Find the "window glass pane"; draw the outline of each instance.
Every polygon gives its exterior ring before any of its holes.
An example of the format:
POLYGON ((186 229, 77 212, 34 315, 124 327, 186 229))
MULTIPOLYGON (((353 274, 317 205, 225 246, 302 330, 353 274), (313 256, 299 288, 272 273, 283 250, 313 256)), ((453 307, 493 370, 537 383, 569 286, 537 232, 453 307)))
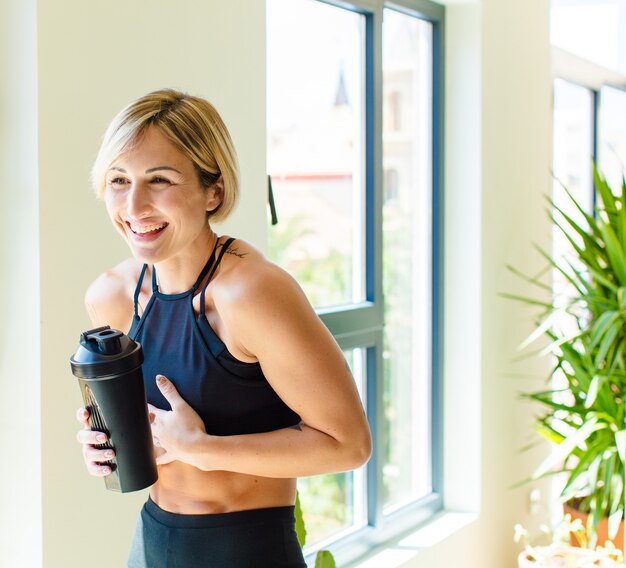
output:
POLYGON ((604 174, 611 187, 619 188, 622 182, 622 177, 626 161, 626 92, 615 88, 603 87, 600 94, 600 103, 598 137, 598 160, 600 169, 604 174))
MULTIPOLYGON (((559 185, 563 184, 589 213, 593 208, 593 177, 592 168, 593 146, 593 95, 590 89, 557 79, 554 84, 553 139, 553 168, 555 179, 553 194, 556 205, 579 222, 584 224, 584 219, 571 203, 559 185)), ((569 247, 566 239, 559 230, 555 230, 553 236, 553 246, 556 254, 565 254, 569 247)), ((555 274, 557 281, 559 276, 555 274)))
POLYGON ((364 19, 362 15, 314 0, 268 0, 267 39, 268 90, 267 131, 268 172, 271 176, 279 223, 269 228, 269 256, 297 279, 313 304, 318 307, 364 301, 364 261, 363 212, 364 190, 363 159, 364 136, 363 103, 363 67, 364 19))
MULTIPOLYGON (((555 178, 553 190, 553 199, 556 206, 583 227, 587 226, 584 217, 573 204, 561 186, 562 183, 588 214, 593 210, 592 158, 593 154, 593 93, 589 89, 561 80, 556 80, 554 86, 553 135, 553 170, 555 178)), ((552 244, 554 257, 564 269, 570 270, 567 263, 580 270, 585 270, 578 260, 572 246, 560 230, 554 226, 552 244)), ((553 269, 551 272, 554 301, 563 304, 577 292, 559 270, 553 269)), ((576 318, 563 315, 554 323, 565 333, 575 334, 577 330, 576 318)), ((564 388, 567 380, 556 372, 553 378, 554 388, 564 388)), ((561 216, 555 211, 555 218, 561 222, 561 216)))
POLYGON ((551 44, 612 70, 626 73, 626 43, 623 37, 623 31, 626 25, 626 0, 551 0, 551 44))
MULTIPOLYGON (((304 521, 307 531, 306 548, 315 547, 365 525, 366 521, 365 500, 365 467, 358 470, 344 473, 323 475, 301 478, 297 481, 304 521)), ((363 401, 365 378, 365 352, 362 348, 343 352, 351 369, 363 401)))
POLYGON ((432 266, 432 134, 432 24, 386 8, 384 12, 383 35, 383 157, 384 179, 383 232, 383 280, 385 305, 384 366, 384 505, 387 512, 430 493, 432 488, 431 424, 432 420, 431 365, 432 297, 431 288, 432 266))

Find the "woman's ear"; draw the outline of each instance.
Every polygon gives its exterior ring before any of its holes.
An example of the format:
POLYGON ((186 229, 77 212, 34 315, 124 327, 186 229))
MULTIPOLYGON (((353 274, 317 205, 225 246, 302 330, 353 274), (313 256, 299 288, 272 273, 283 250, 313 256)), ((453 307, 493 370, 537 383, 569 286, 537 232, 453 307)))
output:
POLYGON ((224 189, 224 185, 223 178, 221 174, 217 181, 211 186, 207 190, 207 203, 206 208, 207 212, 211 212, 216 210, 223 201, 224 189))

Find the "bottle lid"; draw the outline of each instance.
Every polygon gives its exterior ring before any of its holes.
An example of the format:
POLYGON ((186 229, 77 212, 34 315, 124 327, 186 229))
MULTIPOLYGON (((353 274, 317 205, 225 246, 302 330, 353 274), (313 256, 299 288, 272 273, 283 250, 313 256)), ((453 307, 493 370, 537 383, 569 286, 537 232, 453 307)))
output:
POLYGON ((109 378, 113 375, 123 374, 138 368, 143 362, 143 355, 140 344, 132 340, 121 331, 105 326, 82 332, 80 336, 80 345, 70 360, 72 372, 76 377, 87 379, 109 378))

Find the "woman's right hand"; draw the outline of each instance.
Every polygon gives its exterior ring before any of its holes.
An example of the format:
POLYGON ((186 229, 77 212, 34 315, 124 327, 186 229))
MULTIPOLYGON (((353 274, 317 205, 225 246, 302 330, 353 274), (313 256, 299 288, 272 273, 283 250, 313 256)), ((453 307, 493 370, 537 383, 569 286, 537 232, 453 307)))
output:
POLYGON ((91 430, 88 420, 89 416, 89 411, 85 408, 79 408, 76 414, 77 420, 85 427, 77 433, 77 441, 82 444, 83 452, 83 456, 88 472, 93 476, 102 477, 110 474, 112 470, 110 465, 106 463, 115 457, 115 451, 111 449, 100 449, 95 446, 105 443, 108 439, 106 434, 102 432, 91 430))

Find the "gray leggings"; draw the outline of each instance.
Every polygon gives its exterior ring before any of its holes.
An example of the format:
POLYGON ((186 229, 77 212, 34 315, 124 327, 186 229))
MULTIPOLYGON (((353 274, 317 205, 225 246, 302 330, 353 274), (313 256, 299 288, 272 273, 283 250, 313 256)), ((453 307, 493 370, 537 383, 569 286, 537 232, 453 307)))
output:
POLYGON ((165 511, 149 499, 141 511, 128 559, 128 568, 307 568, 295 532, 294 507, 278 507, 219 514, 197 515, 181 515, 165 511))

